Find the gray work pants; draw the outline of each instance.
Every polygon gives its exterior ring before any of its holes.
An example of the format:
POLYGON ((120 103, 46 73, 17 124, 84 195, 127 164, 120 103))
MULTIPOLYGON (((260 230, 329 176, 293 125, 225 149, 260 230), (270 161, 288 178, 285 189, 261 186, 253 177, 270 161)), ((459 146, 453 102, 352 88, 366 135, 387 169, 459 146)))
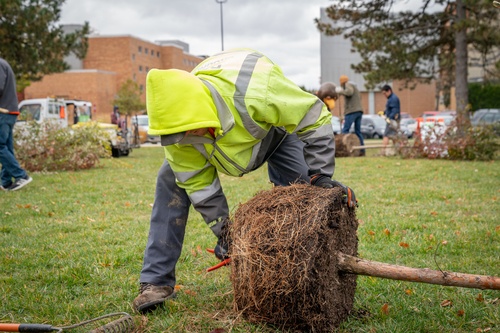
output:
MULTIPOLYGON (((144 256, 144 262, 139 281, 161 286, 168 285, 174 287, 176 283, 175 272, 175 267, 181 253, 190 205, 190 201, 185 191, 176 184, 174 174, 169 164, 165 161, 159 170, 157 180, 155 198, 150 221, 150 230, 144 256)), ((309 182, 308 167, 304 159, 303 144, 296 135, 288 135, 268 160, 268 171, 271 182, 277 185, 285 186, 295 182, 309 182)))

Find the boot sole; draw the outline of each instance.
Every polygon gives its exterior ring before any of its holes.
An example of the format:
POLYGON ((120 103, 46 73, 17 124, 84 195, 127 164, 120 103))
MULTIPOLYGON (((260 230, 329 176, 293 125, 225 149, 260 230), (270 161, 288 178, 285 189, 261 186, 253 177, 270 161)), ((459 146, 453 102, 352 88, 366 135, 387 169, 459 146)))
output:
POLYGON ((153 311, 164 304, 167 300, 177 297, 175 292, 165 298, 146 303, 136 307, 136 310, 141 313, 148 313, 153 311))

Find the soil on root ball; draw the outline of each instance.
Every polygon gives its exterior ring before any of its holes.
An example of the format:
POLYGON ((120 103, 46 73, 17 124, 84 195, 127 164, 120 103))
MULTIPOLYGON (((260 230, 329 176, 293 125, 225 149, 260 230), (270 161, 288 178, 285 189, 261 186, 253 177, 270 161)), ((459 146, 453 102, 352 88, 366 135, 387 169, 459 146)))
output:
POLYGON ((325 189, 307 185, 294 185, 286 187, 276 187, 271 190, 258 193, 254 198, 239 206, 235 213, 231 234, 233 238, 233 244, 231 248, 232 266, 231 279, 233 286, 235 310, 240 313, 250 322, 264 322, 280 328, 312 332, 330 332, 339 326, 352 310, 356 285, 356 275, 342 273, 337 266, 337 250, 356 257, 358 248, 357 230, 358 224, 354 210, 348 209, 343 202, 341 189, 325 189))

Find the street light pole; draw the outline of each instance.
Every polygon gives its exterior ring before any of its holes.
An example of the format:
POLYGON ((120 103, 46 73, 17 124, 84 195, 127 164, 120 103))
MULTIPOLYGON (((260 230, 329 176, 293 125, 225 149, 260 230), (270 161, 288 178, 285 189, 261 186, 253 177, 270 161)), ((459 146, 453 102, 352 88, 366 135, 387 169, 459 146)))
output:
POLYGON ((216 2, 220 4, 220 12, 221 30, 221 48, 223 52, 224 50, 224 45, 223 28, 223 3, 227 2, 227 0, 215 0, 216 2))

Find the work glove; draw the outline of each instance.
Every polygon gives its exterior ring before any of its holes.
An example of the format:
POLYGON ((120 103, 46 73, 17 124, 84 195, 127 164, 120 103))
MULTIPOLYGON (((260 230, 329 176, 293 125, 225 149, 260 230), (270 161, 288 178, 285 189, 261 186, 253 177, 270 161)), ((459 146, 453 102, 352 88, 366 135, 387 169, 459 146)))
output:
POLYGON ((339 93, 343 91, 342 87, 338 86, 335 88, 335 92, 338 93, 339 93))
POLYGON ((229 231, 231 222, 228 216, 222 220, 222 225, 220 235, 218 236, 218 240, 217 244, 214 249, 214 253, 217 258, 222 261, 229 258, 228 254, 230 246, 232 242, 229 231))
POLYGON ((354 191, 350 188, 337 181, 333 180, 329 177, 325 175, 320 174, 316 174, 311 177, 311 185, 317 186, 325 188, 331 188, 340 187, 344 193, 343 197, 345 202, 349 208, 354 208, 358 206, 354 191))

